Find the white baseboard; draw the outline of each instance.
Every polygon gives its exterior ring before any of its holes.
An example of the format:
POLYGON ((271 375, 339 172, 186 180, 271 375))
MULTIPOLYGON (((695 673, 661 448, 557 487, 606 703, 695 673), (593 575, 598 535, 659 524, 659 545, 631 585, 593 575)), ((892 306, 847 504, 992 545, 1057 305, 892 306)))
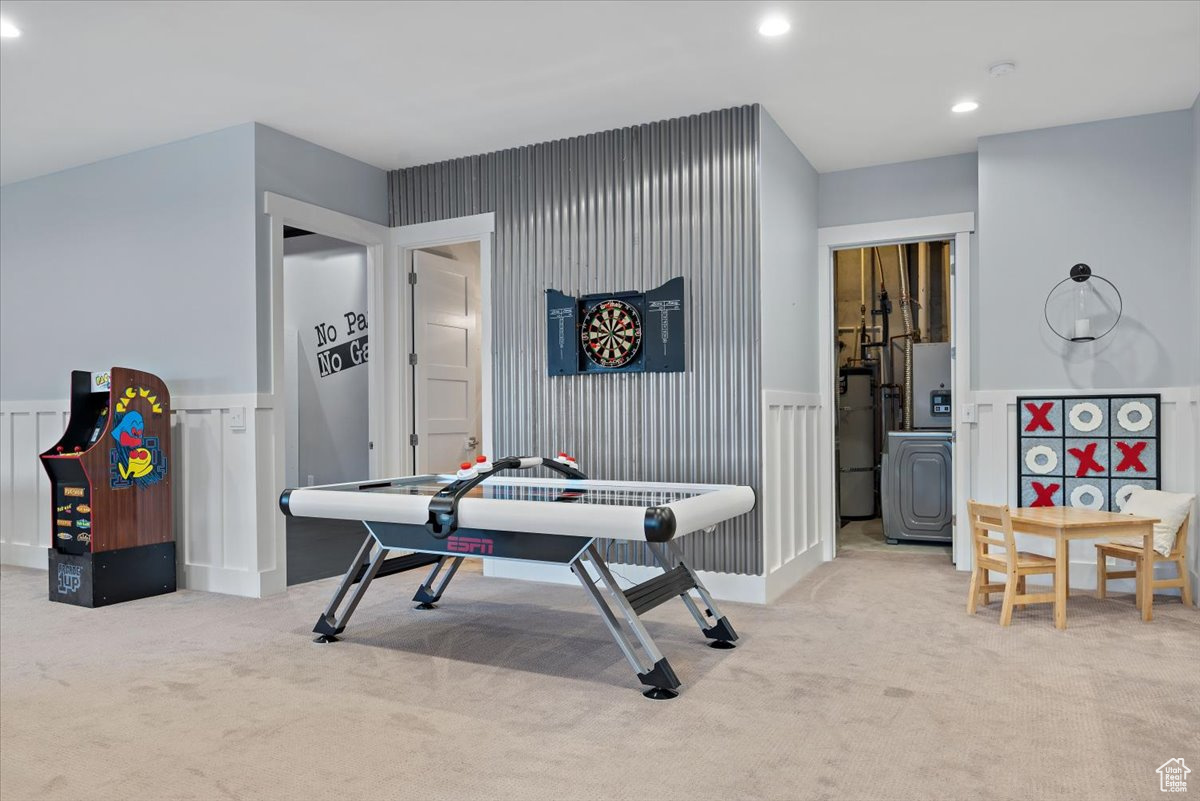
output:
POLYGON ((19 566, 44 570, 48 570, 48 555, 46 546, 20 543, 0 542, 0 564, 19 566))
MULTIPOLYGON (((697 571, 698 576, 713 597, 721 601, 761 604, 767 603, 766 580, 764 576, 719 573, 704 571, 697 571)), ((493 559, 484 562, 484 575, 492 577, 577 585, 578 580, 567 566, 541 563, 525 562, 493 559)), ((641 582, 662 574, 661 568, 636 565, 613 564, 609 565, 623 589, 632 584, 641 582)))

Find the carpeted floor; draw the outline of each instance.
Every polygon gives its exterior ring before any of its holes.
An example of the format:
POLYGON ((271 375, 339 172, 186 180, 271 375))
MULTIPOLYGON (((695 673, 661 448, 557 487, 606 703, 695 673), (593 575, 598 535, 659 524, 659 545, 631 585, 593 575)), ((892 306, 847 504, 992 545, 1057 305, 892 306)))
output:
POLYGON ((821 567, 774 607, 726 607, 743 640, 735 651, 708 649, 681 604, 663 605, 649 614, 649 627, 685 684, 678 700, 647 701, 581 589, 460 575, 437 611, 417 612, 409 602, 416 576, 387 577, 372 588, 341 643, 316 646, 308 633, 335 581, 320 580, 264 601, 186 592, 95 610, 48 603, 45 573, 7 567, 0 575, 0 799, 98 801, 381 799, 543 799, 693 801, 708 799, 1160 799, 1156 767, 1177 756, 1200 772, 1200 614, 1164 599, 1152 624, 1142 624, 1126 597, 1101 603, 1081 593, 1071 600, 1069 630, 1054 631, 1048 605, 1017 612, 1012 628, 1000 629, 996 604, 972 618, 964 614, 966 579, 940 557, 852 551, 821 567))

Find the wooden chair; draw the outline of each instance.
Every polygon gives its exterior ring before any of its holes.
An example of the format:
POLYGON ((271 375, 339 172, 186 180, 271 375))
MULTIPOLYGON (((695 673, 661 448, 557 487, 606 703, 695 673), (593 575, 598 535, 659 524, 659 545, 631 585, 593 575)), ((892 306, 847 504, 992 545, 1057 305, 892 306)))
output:
POLYGON ((1168 556, 1163 556, 1155 550, 1152 563, 1172 562, 1176 565, 1177 577, 1172 579, 1154 579, 1153 565, 1147 570, 1143 570, 1143 554, 1141 545, 1125 544, 1116 542, 1097 544, 1097 597, 1103 600, 1107 594, 1107 580, 1133 577, 1136 581, 1135 604, 1140 610, 1142 582, 1149 578, 1152 582, 1151 594, 1157 589, 1179 588, 1184 606, 1195 606, 1186 566, 1187 541, 1190 519, 1190 513, 1176 534, 1174 545, 1168 556), (1134 570, 1108 570, 1106 560, 1108 556, 1134 563, 1134 570))
POLYGON ((1053 557, 1017 551, 1009 508, 1005 506, 990 505, 969 501, 968 510, 972 535, 974 559, 967 608, 968 614, 975 614, 978 597, 982 594, 984 606, 989 604, 991 592, 1004 591, 1000 621, 1001 626, 1010 626, 1014 606, 1024 606, 1033 603, 1054 603, 1055 592, 1026 594, 1025 577, 1032 574, 1055 574, 1055 561, 1053 557), (1005 583, 988 583, 989 572, 1005 573, 1005 583), (1004 554, 991 552, 991 545, 1003 548, 1004 554), (1003 540, 989 536, 989 531, 1003 534, 1003 540))

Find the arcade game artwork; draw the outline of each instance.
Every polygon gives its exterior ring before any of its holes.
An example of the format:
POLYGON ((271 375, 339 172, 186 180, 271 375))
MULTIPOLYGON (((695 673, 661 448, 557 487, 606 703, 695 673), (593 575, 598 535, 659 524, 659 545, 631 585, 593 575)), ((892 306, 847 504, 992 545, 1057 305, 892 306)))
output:
POLYGON ((597 293, 575 298, 553 289, 547 289, 547 335, 548 371, 551 376, 587 373, 656 372, 682 372, 685 366, 684 349, 684 280, 678 276, 657 288, 643 292, 597 293))
POLYGON ((50 481, 52 501, 49 598, 54 601, 94 607, 176 590, 176 580, 170 480, 170 400, 168 390, 158 377, 142 371, 116 367, 104 372, 73 371, 71 382, 71 411, 66 431, 55 445, 39 456, 50 481))

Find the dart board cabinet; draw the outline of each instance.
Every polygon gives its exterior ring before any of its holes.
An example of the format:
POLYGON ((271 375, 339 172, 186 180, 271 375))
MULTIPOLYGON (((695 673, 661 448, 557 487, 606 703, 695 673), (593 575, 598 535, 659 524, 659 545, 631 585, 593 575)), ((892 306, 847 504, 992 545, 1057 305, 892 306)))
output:
POLYGON ((148 372, 116 367, 104 372, 72 371, 70 414, 65 432, 55 445, 39 456, 50 481, 51 513, 51 545, 49 551, 49 600, 92 608, 176 590, 176 562, 172 520, 170 412, 170 394, 161 379, 148 372))
POLYGON ((685 365, 684 313, 685 308, 684 279, 678 276, 657 288, 643 292, 632 291, 591 294, 576 298, 553 289, 547 289, 547 347, 548 371, 551 376, 563 375, 642 372, 683 372, 685 365))

